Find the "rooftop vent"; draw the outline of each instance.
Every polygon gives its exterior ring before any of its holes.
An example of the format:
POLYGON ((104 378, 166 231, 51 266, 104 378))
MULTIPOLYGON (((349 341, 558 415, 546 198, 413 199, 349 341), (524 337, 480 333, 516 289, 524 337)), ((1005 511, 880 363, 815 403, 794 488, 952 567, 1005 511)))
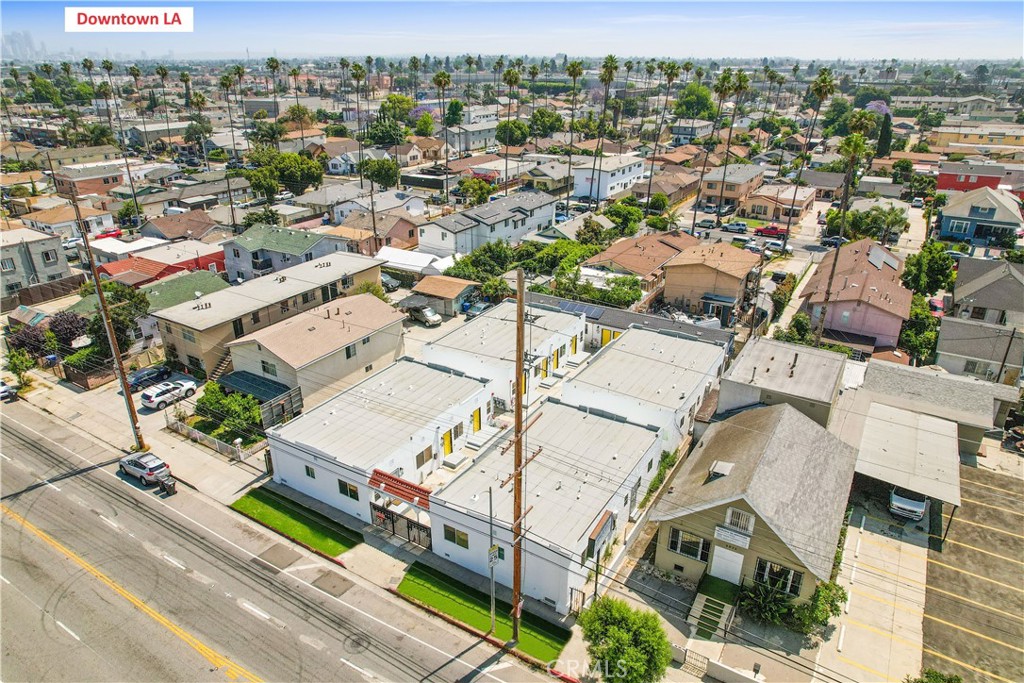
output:
POLYGON ((729 475, 734 467, 734 463, 716 460, 711 465, 709 469, 708 480, 714 480, 729 475))

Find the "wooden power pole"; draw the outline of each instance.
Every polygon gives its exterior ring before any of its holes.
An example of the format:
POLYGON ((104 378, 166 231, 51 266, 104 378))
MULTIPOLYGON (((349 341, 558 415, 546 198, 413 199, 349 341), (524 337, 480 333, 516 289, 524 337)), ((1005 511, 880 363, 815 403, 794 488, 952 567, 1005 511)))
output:
MULTIPOLYGON (((99 305, 99 312, 105 328, 113 358, 115 371, 121 386, 122 392, 134 435, 136 450, 140 452, 147 450, 140 424, 124 369, 121 354, 115 333, 96 264, 91 249, 89 234, 89 226, 85 224, 77 201, 72 192, 69 198, 76 217, 76 221, 92 276, 99 305)), ((47 160, 51 175, 54 179, 53 165, 48 153, 47 160)))
POLYGON ((524 363, 525 349, 525 287, 524 272, 522 268, 517 268, 516 380, 516 394, 514 403, 515 411, 514 459, 513 530, 513 571, 512 642, 518 642, 522 604, 522 527, 523 505, 522 476, 523 454, 523 404, 526 392, 524 363))

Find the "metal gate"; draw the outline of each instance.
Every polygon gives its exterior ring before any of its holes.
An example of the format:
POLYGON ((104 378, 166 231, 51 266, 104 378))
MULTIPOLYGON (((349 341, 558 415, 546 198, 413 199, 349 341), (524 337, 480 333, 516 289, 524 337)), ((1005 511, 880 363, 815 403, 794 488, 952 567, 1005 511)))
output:
POLYGON ((570 593, 569 608, 570 614, 578 615, 586 605, 588 598, 588 594, 584 589, 570 588, 570 593))
POLYGON ((373 525, 427 549, 431 549, 431 532, 430 527, 419 523, 385 507, 370 503, 373 525))

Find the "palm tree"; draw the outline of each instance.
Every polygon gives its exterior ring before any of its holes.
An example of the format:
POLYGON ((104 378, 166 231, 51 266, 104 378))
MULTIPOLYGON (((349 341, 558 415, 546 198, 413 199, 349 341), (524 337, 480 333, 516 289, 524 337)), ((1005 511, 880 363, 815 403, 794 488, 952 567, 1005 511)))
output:
POLYGON ((96 88, 96 95, 97 95, 104 100, 108 121, 108 125, 113 132, 113 120, 109 101, 112 94, 110 86, 106 82, 101 82, 96 88))
POLYGON ((51 64, 47 63, 43 63, 39 68, 48 80, 51 80, 54 72, 54 68, 51 64))
POLYGON ((66 78, 70 79, 72 72, 72 64, 66 61, 62 61, 59 66, 60 70, 64 74, 66 78))
MULTIPOLYGON (((201 123, 203 118, 203 112, 207 106, 207 100, 205 95, 201 92, 195 92, 191 98, 191 107, 195 112, 195 116, 197 123, 201 123)), ((207 171, 211 170, 208 158, 208 152, 205 146, 206 136, 202 135, 199 142, 203 155, 207 171)))
POLYGON ((271 57, 266 60, 265 64, 266 68, 270 71, 273 88, 272 87, 275 115, 274 113, 275 120, 280 114, 277 98, 277 73, 281 70, 282 66, 281 62, 275 57, 271 57))
MULTIPOLYGON (((520 82, 520 74, 518 70, 514 68, 509 68, 503 74, 502 81, 506 86, 509 97, 509 103, 507 108, 506 121, 507 126, 510 126, 511 114, 511 103, 512 105, 511 95, 513 88, 517 88, 520 82)), ((509 183, 508 172, 508 161, 509 153, 508 146, 506 143, 505 154, 504 195, 508 197, 508 187, 509 183)))
MULTIPOLYGON (((496 100, 500 95, 500 88, 498 84, 498 80, 505 66, 505 60, 499 56, 492 66, 494 77, 494 84, 496 92, 496 100)), ((496 101, 495 105, 496 107, 496 116, 500 117, 500 101, 496 101)))
POLYGON ((360 98, 360 82, 367 77, 365 69, 362 64, 354 63, 351 67, 351 77, 355 84, 356 106, 356 138, 359 143, 359 162, 357 169, 360 179, 360 187, 363 188, 363 174, 362 170, 363 148, 361 131, 360 98))
MULTIPOLYGON (((301 74, 300 70, 296 67, 294 67, 288 72, 293 81, 294 94, 296 107, 299 107, 299 90, 298 79, 301 74)), ((300 132, 302 148, 305 148, 303 117, 299 117, 300 132)))
MULTIPOLYGON (((731 92, 732 86, 732 69, 727 67, 719 76, 711 89, 718 98, 718 109, 715 118, 715 124, 717 129, 718 122, 721 117, 725 97, 731 92)), ((705 145, 704 154, 704 158, 696 192, 696 196, 691 225, 691 235, 695 233, 697 206, 701 200, 701 192, 707 169, 710 154, 710 150, 705 145)), ((720 222, 720 218, 715 220, 720 222)))
POLYGON ((81 63, 82 67, 86 72, 93 90, 95 91, 95 84, 92 77, 92 72, 95 67, 93 60, 88 58, 84 58, 81 63))
POLYGON ((605 131, 605 119, 610 88, 615 79, 618 67, 617 58, 613 55, 609 55, 604 59, 599 76, 599 80, 604 87, 602 108, 598 126, 598 142, 592 166, 591 182, 588 192, 589 197, 596 200, 593 190, 595 178, 600 176, 603 164, 603 146, 605 131))
POLYGON ((436 73, 432 79, 432 83, 438 92, 438 96, 441 102, 441 111, 442 123, 445 133, 445 149, 446 153, 445 164, 444 187, 444 201, 448 202, 448 180, 449 174, 448 170, 449 158, 449 134, 447 120, 447 112, 445 104, 445 92, 451 85, 451 77, 446 71, 442 70, 436 73))
MULTIPOLYGON (((845 230, 848 208, 849 194, 859 161, 867 153, 867 144, 863 136, 857 133, 846 136, 839 147, 838 152, 846 162, 847 166, 840 209, 840 238, 845 230)), ((829 301, 831 297, 833 284, 839 258, 839 250, 843 247, 837 246, 832 261, 826 286, 825 295, 816 328, 815 337, 815 346, 819 346, 825 323, 829 301)))
MULTIPOLYGON (((664 126, 672 85, 678 78, 680 74, 680 68, 678 64, 672 61, 668 61, 663 68, 663 72, 666 83, 666 90, 665 103, 662 109, 661 116, 656 132, 654 151, 654 156, 658 155, 658 148, 660 141, 661 133, 664 126)), ((648 178, 647 199, 645 210, 645 215, 650 213, 651 193, 653 178, 653 166, 648 178)))
POLYGON ((373 72, 374 60, 372 56, 365 56, 364 61, 366 72, 365 84, 367 103, 367 110, 369 110, 370 90, 370 76, 373 72))
MULTIPOLYGON (((234 129, 230 122, 232 121, 231 108, 231 89, 235 82, 233 76, 235 71, 232 69, 222 75, 219 80, 219 86, 224 92, 229 120, 229 128, 231 136, 232 146, 232 155, 237 154, 237 150, 234 133, 234 129)), ((235 204, 230 182, 230 172, 225 174, 233 231, 237 228, 237 224, 235 212, 235 204)))
POLYGON ((126 145, 127 143, 124 133, 122 121, 118 102, 117 91, 112 81, 112 72, 115 67, 113 62, 105 59, 101 63, 101 68, 107 73, 107 77, 113 97, 115 113, 118 121, 118 128, 122 144, 126 145))
MULTIPOLYGON (((339 89, 342 84, 347 82, 349 74, 348 71, 351 65, 348 59, 342 57, 339 61, 339 66, 341 70, 341 79, 339 83, 339 89)), ((410 65, 411 67, 412 60, 410 60, 410 65)))
POLYGON ((541 71, 538 65, 534 64, 528 68, 528 73, 532 86, 534 101, 535 103, 536 97, 536 83, 541 71))
POLYGON ((880 234, 880 241, 883 246, 887 246, 889 235, 893 233, 901 234, 908 225, 906 210, 890 205, 877 205, 869 208, 869 222, 880 234))
POLYGON ((165 118, 167 138, 166 150, 170 153, 171 147, 171 134, 169 125, 170 119, 169 107, 166 96, 166 81, 169 75, 169 71, 164 65, 158 65, 155 69, 155 73, 159 77, 162 87, 162 97, 164 101, 165 110, 165 118))
POLYGON ((182 71, 179 75, 179 80, 184 86, 184 98, 185 100, 184 105, 186 110, 192 108, 192 96, 190 84, 191 82, 191 76, 188 72, 182 71))
POLYGON ((644 121, 647 117, 649 113, 649 107, 650 91, 654 75, 657 70, 656 62, 653 60, 648 60, 644 67, 645 71, 644 107, 642 116, 641 117, 641 129, 642 131, 644 121))
POLYGON ((229 73, 236 79, 237 85, 237 97, 239 109, 241 113, 243 126, 243 136, 246 130, 246 123, 244 106, 243 87, 243 81, 245 74, 245 66, 238 64, 231 68, 229 73))
MULTIPOLYGON (((730 119, 729 131, 726 143, 724 156, 723 175, 718 203, 720 207, 724 204, 724 194, 728 170, 731 145, 731 141, 733 133, 736 114, 740 107, 743 96, 749 89, 750 85, 750 80, 745 71, 737 71, 732 81, 731 93, 735 98, 734 105, 730 119)), ((719 226, 721 223, 721 212, 719 212, 716 221, 719 226)))
POLYGON ((689 82, 689 74, 693 71, 694 67, 693 62, 688 60, 681 65, 681 69, 685 76, 686 81, 689 82))
POLYGON ((144 133, 144 144, 148 155, 150 148, 145 128, 145 119, 143 103, 143 98, 141 90, 141 83, 142 73, 140 69, 137 65, 132 65, 127 68, 127 72, 133 80, 137 96, 137 103, 138 113, 142 122, 144 133))
POLYGON ((566 199, 567 203, 572 189, 573 181, 572 156, 573 152, 573 132, 575 120, 577 88, 577 80, 583 76, 583 63, 577 60, 569 63, 566 69, 566 74, 572 79, 571 100, 571 118, 569 130, 570 134, 568 153, 568 167, 569 181, 566 186, 566 199))
POLYGON ((413 98, 415 99, 418 91, 419 77, 419 71, 421 67, 420 59, 416 56, 412 56, 409 60, 408 65, 413 93, 413 98))

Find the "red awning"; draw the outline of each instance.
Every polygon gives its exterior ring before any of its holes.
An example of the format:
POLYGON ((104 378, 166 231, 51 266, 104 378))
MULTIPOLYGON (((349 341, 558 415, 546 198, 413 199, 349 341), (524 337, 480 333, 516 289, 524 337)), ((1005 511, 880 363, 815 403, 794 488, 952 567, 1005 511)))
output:
POLYGON ((425 510, 429 510, 429 497, 431 492, 429 488, 423 487, 381 470, 375 468, 369 481, 369 486, 374 489, 380 490, 389 495, 417 506, 425 510))

